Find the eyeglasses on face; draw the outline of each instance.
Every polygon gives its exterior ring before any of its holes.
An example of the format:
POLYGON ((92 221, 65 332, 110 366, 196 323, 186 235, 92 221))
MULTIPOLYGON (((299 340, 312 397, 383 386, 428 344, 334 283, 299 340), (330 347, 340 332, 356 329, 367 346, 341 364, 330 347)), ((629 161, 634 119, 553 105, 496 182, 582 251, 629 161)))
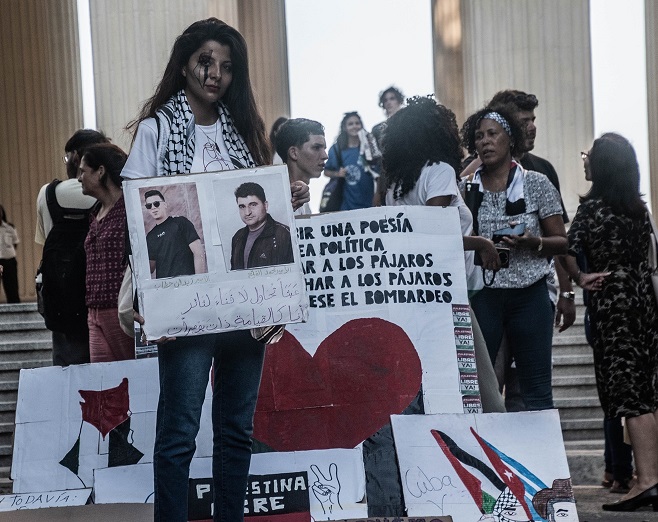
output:
POLYGON ((159 208, 159 207, 162 202, 160 201, 156 201, 152 203, 145 203, 145 207, 150 210, 154 205, 155 208, 159 208))
POLYGON ((590 154, 590 153, 585 151, 581 151, 580 156, 581 154, 581 158, 584 162, 585 159, 589 158, 590 154))

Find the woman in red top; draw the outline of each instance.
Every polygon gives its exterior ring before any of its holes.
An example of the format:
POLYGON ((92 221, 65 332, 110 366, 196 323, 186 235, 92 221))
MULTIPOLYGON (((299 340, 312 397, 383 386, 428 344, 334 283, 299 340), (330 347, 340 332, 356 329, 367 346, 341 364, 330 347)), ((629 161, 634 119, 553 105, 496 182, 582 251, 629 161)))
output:
POLYGON ((88 309, 88 319, 91 362, 105 362, 131 359, 135 357, 133 338, 125 334, 119 325, 117 305, 119 290, 125 268, 125 251, 126 214, 121 181, 121 172, 127 158, 126 153, 114 144, 105 143, 89 146, 81 161, 78 179, 82 185, 83 194, 92 196, 98 199, 90 218, 90 229, 85 241, 86 265, 86 302, 88 309))

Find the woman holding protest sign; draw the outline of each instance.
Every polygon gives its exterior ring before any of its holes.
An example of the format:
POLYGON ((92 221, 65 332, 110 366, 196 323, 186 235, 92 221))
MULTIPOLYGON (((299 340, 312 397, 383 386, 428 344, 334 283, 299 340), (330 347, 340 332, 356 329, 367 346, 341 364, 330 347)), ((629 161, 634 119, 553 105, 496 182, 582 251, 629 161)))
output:
MULTIPOLYGON (((474 264, 474 253, 478 253, 485 267, 497 270, 500 266, 499 257, 492 242, 482 237, 472 236, 473 220, 470 212, 463 200, 456 181, 462 155, 458 129, 454 112, 429 97, 415 97, 408 100, 408 105, 395 113, 388 121, 383 140, 383 167, 388 185, 386 196, 386 205, 407 205, 452 206, 458 208, 464 244, 467 284, 470 292, 482 287, 478 268, 474 264)), ((478 376, 484 412, 505 411, 491 362, 474 317, 473 319, 478 376)))
MULTIPOLYGON (((253 167, 271 163, 271 153, 263 121, 257 109, 249 77, 246 42, 238 30, 215 18, 194 22, 176 40, 163 76, 153 97, 147 101, 137 119, 127 127, 135 132, 132 150, 122 174, 126 178, 162 176, 253 167)), ((264 343, 276 341, 282 332, 281 327, 273 327, 260 332, 241 331, 159 340, 160 395, 157 414, 154 459, 155 520, 186 521, 189 472, 210 368, 214 366, 214 379, 212 413, 214 434, 213 443, 214 521, 234 522, 243 520, 245 494, 251 454, 251 433, 264 356, 264 343)), ((293 207, 298 208, 309 200, 307 184, 296 182, 291 185, 293 207)))
POLYGON ((494 364, 504 334, 517 364, 522 397, 528 410, 548 409, 553 407, 551 379, 551 358, 553 311, 546 285, 546 277, 550 272, 550 256, 566 253, 567 242, 559 193, 545 175, 530 171, 526 171, 513 159, 524 142, 523 132, 516 119, 503 107, 497 108, 485 107, 469 117, 462 129, 463 142, 470 153, 476 152, 483 163, 464 184, 464 196, 473 215, 475 228, 482 236, 492 239, 507 257, 509 266, 497 272, 483 271, 485 287, 473 297, 471 302, 485 338, 491 359, 494 364))

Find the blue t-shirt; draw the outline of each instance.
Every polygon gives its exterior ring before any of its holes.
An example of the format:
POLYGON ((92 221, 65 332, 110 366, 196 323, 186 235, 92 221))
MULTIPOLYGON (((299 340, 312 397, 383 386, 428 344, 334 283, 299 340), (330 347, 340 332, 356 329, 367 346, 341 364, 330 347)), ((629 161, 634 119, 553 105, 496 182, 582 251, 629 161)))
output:
MULTIPOLYGON (((374 181, 372 176, 365 168, 366 164, 365 161, 359 153, 359 147, 341 149, 342 165, 346 171, 342 205, 340 210, 348 210, 371 207, 374 193, 374 181)), ((330 148, 328 156, 328 160, 325 165, 325 169, 329 170, 338 171, 339 167, 336 155, 336 147, 335 145, 330 148)))

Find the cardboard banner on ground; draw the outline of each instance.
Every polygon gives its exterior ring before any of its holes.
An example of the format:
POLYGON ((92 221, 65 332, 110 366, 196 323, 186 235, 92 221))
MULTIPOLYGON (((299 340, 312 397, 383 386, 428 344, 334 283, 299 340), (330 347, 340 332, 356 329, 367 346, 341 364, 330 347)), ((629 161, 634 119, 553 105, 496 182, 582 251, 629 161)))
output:
MULTIPOLYGON (((252 455, 245 513, 259 522, 266 516, 284 515, 282 522, 295 522, 308 511, 315 520, 329 520, 340 518, 366 516, 364 469, 361 448, 348 450, 342 449, 252 455), (302 490, 306 498, 304 502, 300 501, 302 490), (310 508, 306 511, 301 510, 302 505, 310 508)), ((153 472, 151 463, 100 469, 95 470, 94 490, 96 504, 153 502, 153 472)), ((212 458, 193 458, 190 469, 190 516, 203 517, 210 509, 212 494, 212 458)))
MULTIPOLYGON (((158 364, 157 359, 137 360, 21 370, 18 396, 12 467, 13 488, 15 493, 27 493, 37 491, 69 490, 94 486, 94 471, 140 463, 151 464, 155 434, 155 419, 159 389, 158 364)), ((201 429, 197 438, 197 456, 208 456, 212 454, 212 439, 210 415, 210 401, 206 400, 202 410, 201 429)), ((212 396, 208 385, 206 399, 212 396)))
POLYGON ((537 412, 468 415, 444 414, 434 415, 392 416, 392 424, 403 487, 404 498, 409 516, 450 515, 456 522, 524 520, 529 521, 561 520, 574 522, 578 519, 557 409, 537 412))
POLYGON ((92 492, 91 488, 72 490, 49 491, 38 493, 19 493, 4 495, 0 495, 0 512, 20 510, 26 510, 73 506, 80 506, 86 504, 92 492))
POLYGON ((290 186, 285 165, 253 169, 130 180, 124 182, 124 193, 140 308, 146 322, 144 328, 148 339, 205 334, 303 321, 306 316, 306 300, 290 200, 290 186))
POLYGON ((297 234, 310 307, 308 323, 287 326, 283 340, 268 348, 256 416, 254 437, 272 449, 284 451, 356 446, 389 422, 389 415, 400 413, 408 407, 422 388, 422 402, 425 412, 463 412, 479 399, 473 353, 473 339, 468 306, 462 238, 457 209, 430 207, 381 207, 297 219, 297 234))
MULTIPOLYGON (((256 450, 294 451, 333 448, 352 448, 363 443, 369 512, 396 515, 405 513, 389 422, 390 414, 481 411, 466 285, 463 243, 457 209, 433 207, 383 207, 297 218, 297 233, 309 302, 309 322, 287 326, 283 339, 267 349, 255 421, 256 450)), ((263 453, 264 460, 276 453, 263 453)))
POLYGON ((451 522, 454 520, 449 516, 433 516, 431 517, 402 517, 382 518, 378 517, 370 518, 346 519, 334 521, 337 522, 451 522))

